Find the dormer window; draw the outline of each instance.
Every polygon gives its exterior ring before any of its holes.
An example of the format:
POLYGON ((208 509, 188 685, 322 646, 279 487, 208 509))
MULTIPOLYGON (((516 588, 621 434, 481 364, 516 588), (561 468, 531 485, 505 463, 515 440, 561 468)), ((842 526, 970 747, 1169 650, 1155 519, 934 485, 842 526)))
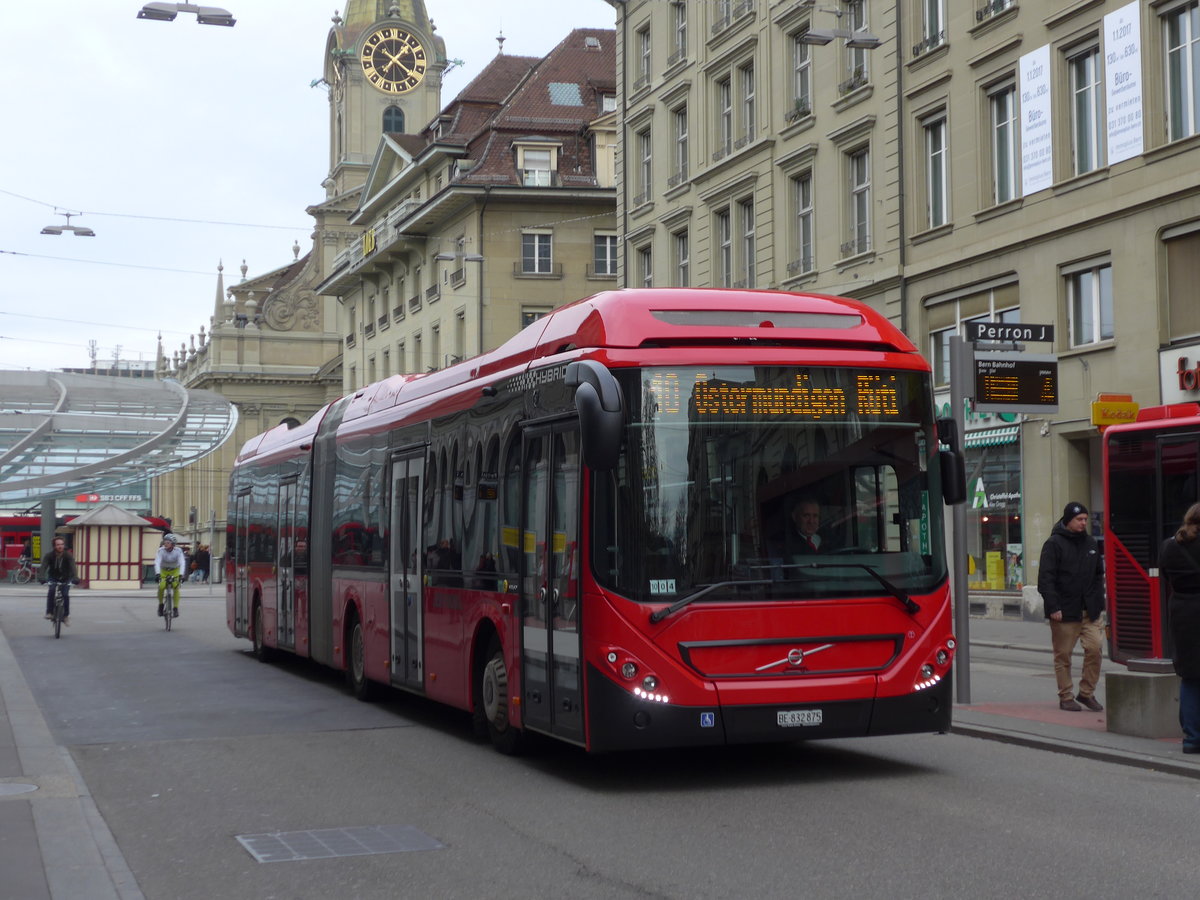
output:
POLYGON ((517 165, 523 186, 537 187, 557 186, 558 146, 541 143, 534 145, 516 145, 517 165))

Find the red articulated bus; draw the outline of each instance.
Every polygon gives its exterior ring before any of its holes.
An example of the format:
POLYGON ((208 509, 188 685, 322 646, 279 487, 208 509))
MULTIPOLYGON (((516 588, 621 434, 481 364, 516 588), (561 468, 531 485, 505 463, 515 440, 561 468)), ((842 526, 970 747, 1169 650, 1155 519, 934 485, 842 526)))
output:
POLYGON ((1103 464, 1105 499, 1104 546, 1108 615, 1111 628, 1110 657, 1123 664, 1132 659, 1166 659, 1172 655, 1167 625, 1167 595, 1158 573, 1158 554, 1163 542, 1179 528, 1186 510, 1200 499, 1200 403, 1186 402, 1139 409, 1135 422, 1107 427, 1103 440, 1103 464))
POLYGON ((943 504, 963 498, 961 451, 935 430, 929 366, 900 331, 864 304, 838 298, 767 291, 635 289, 603 293, 555 310, 489 354, 429 374, 394 376, 333 402, 299 427, 280 426, 245 443, 231 476, 227 625, 262 657, 282 649, 344 672, 358 697, 384 684, 467 710, 502 752, 514 752, 532 731, 597 751, 945 731, 951 719, 950 671, 955 647, 944 545, 943 504), (790 513, 801 502, 821 509, 821 546, 802 555, 789 534, 790 513))

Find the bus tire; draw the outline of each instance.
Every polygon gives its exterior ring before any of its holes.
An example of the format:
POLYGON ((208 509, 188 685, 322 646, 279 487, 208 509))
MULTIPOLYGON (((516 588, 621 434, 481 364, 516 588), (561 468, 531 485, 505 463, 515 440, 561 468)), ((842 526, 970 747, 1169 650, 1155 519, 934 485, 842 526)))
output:
POLYGON ((525 743, 524 732, 510 723, 508 715, 509 701, 508 686, 509 680, 499 639, 494 635, 489 642, 485 665, 480 670, 477 694, 492 744, 498 751, 507 755, 515 755, 521 752, 525 743))
POLYGON ((349 630, 347 645, 346 671, 349 688, 356 699, 365 702, 372 700, 376 692, 374 683, 366 677, 365 636, 361 622, 356 614, 352 619, 349 630))
POLYGON ((271 662, 273 655, 272 648, 266 647, 265 642, 264 617, 262 603, 255 603, 253 612, 251 637, 254 657, 261 662, 266 663, 271 662))

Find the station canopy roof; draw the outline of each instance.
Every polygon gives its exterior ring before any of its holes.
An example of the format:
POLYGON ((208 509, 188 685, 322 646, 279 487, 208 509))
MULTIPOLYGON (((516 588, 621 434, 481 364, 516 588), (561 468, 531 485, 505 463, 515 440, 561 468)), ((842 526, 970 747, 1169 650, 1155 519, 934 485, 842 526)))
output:
POLYGON ((104 491, 152 478, 191 464, 217 449, 232 435, 237 422, 237 409, 222 396, 208 391, 188 390, 175 381, 48 372, 0 370, 0 503, 9 505, 74 495, 80 491, 104 491))

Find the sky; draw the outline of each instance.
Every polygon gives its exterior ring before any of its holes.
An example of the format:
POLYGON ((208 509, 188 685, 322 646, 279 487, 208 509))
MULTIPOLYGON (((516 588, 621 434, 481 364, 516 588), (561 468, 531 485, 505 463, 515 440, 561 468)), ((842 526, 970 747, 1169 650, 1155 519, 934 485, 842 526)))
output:
MULTIPOLYGON (((193 14, 183 13, 172 23, 136 19, 144 0, 94 0, 63 6, 40 1, 6 5, 0 71, 5 138, 0 143, 0 369, 44 370, 90 366, 93 340, 98 363, 154 361, 159 332, 168 353, 190 342, 214 312, 218 263, 223 263, 226 287, 240 281, 243 259, 250 278, 291 262, 295 242, 305 254, 311 247, 312 221, 304 209, 326 198, 321 183, 328 172, 328 96, 321 84, 324 50, 337 0, 203 0, 227 8, 238 21, 233 28, 199 25, 193 14), (74 213, 69 224, 92 228, 96 237, 41 235, 43 226, 68 224, 64 212, 74 213)), ((575 27, 614 27, 615 9, 603 0, 425 0, 450 59, 463 61, 445 76, 441 102, 448 103, 495 56, 500 32, 508 55, 544 56, 575 27)))

